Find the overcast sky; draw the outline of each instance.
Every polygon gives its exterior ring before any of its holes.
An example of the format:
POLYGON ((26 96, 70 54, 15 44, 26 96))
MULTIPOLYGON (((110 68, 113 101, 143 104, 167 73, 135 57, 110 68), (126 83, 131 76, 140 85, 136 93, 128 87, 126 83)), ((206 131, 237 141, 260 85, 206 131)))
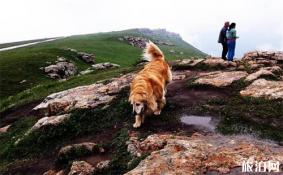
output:
POLYGON ((103 32, 133 28, 165 28, 170 31, 178 33, 187 41, 208 54, 219 55, 221 48, 217 41, 219 31, 225 21, 237 22, 237 32, 240 37, 237 43, 236 50, 236 56, 241 57, 244 52, 255 49, 270 50, 283 50, 283 0, 185 0, 0 0, 0 43, 15 41, 58 36, 66 36, 76 34, 103 32))

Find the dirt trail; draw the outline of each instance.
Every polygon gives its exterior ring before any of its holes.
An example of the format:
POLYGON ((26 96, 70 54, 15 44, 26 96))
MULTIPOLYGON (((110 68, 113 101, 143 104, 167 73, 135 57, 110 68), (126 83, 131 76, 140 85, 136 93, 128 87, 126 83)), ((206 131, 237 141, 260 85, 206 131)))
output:
POLYGON ((0 127, 2 127, 6 125, 11 124, 21 118, 30 116, 33 108, 39 104, 42 100, 38 101, 37 101, 26 104, 19 107, 10 109, 1 113, 0 114, 0 127))

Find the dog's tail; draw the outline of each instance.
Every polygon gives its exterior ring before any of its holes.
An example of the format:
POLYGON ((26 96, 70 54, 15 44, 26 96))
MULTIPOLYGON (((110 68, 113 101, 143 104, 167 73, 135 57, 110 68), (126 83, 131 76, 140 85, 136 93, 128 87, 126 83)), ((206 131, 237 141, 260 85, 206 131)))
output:
POLYGON ((153 42, 149 41, 147 44, 145 50, 144 48, 144 52, 143 56, 145 60, 150 61, 157 59, 163 59, 164 61, 164 56, 162 52, 153 42))

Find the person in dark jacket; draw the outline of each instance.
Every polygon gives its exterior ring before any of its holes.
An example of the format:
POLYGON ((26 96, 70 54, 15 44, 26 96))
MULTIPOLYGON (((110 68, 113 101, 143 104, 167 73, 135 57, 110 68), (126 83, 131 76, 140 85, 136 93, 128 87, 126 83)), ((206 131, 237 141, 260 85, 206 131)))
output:
POLYGON ((224 25, 224 26, 221 30, 219 34, 218 43, 221 43, 223 48, 222 53, 222 59, 226 60, 227 59, 226 57, 228 50, 227 42, 226 33, 229 27, 229 22, 225 22, 224 25))

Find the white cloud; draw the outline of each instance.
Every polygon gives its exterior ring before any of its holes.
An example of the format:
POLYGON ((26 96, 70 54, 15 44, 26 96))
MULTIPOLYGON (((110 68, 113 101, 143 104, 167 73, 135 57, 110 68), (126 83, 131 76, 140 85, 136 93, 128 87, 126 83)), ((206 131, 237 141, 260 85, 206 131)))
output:
POLYGON ((261 43, 271 45, 276 49, 282 49, 283 35, 283 30, 279 30, 277 26, 283 26, 283 10, 282 12, 283 1, 273 0, 256 0, 258 1, 237 0, 233 4, 225 0, 174 0, 113 0, 20 0, 1 0, 0 5, 0 43, 20 40, 67 35, 89 33, 93 33, 105 31, 120 30, 131 28, 145 27, 152 28, 165 28, 172 31, 180 33, 186 41, 193 43, 195 46, 208 53, 219 55, 220 47, 217 43, 218 33, 224 21, 236 21, 238 33, 241 37, 238 42, 236 52, 239 57, 244 51, 256 49, 261 43))

